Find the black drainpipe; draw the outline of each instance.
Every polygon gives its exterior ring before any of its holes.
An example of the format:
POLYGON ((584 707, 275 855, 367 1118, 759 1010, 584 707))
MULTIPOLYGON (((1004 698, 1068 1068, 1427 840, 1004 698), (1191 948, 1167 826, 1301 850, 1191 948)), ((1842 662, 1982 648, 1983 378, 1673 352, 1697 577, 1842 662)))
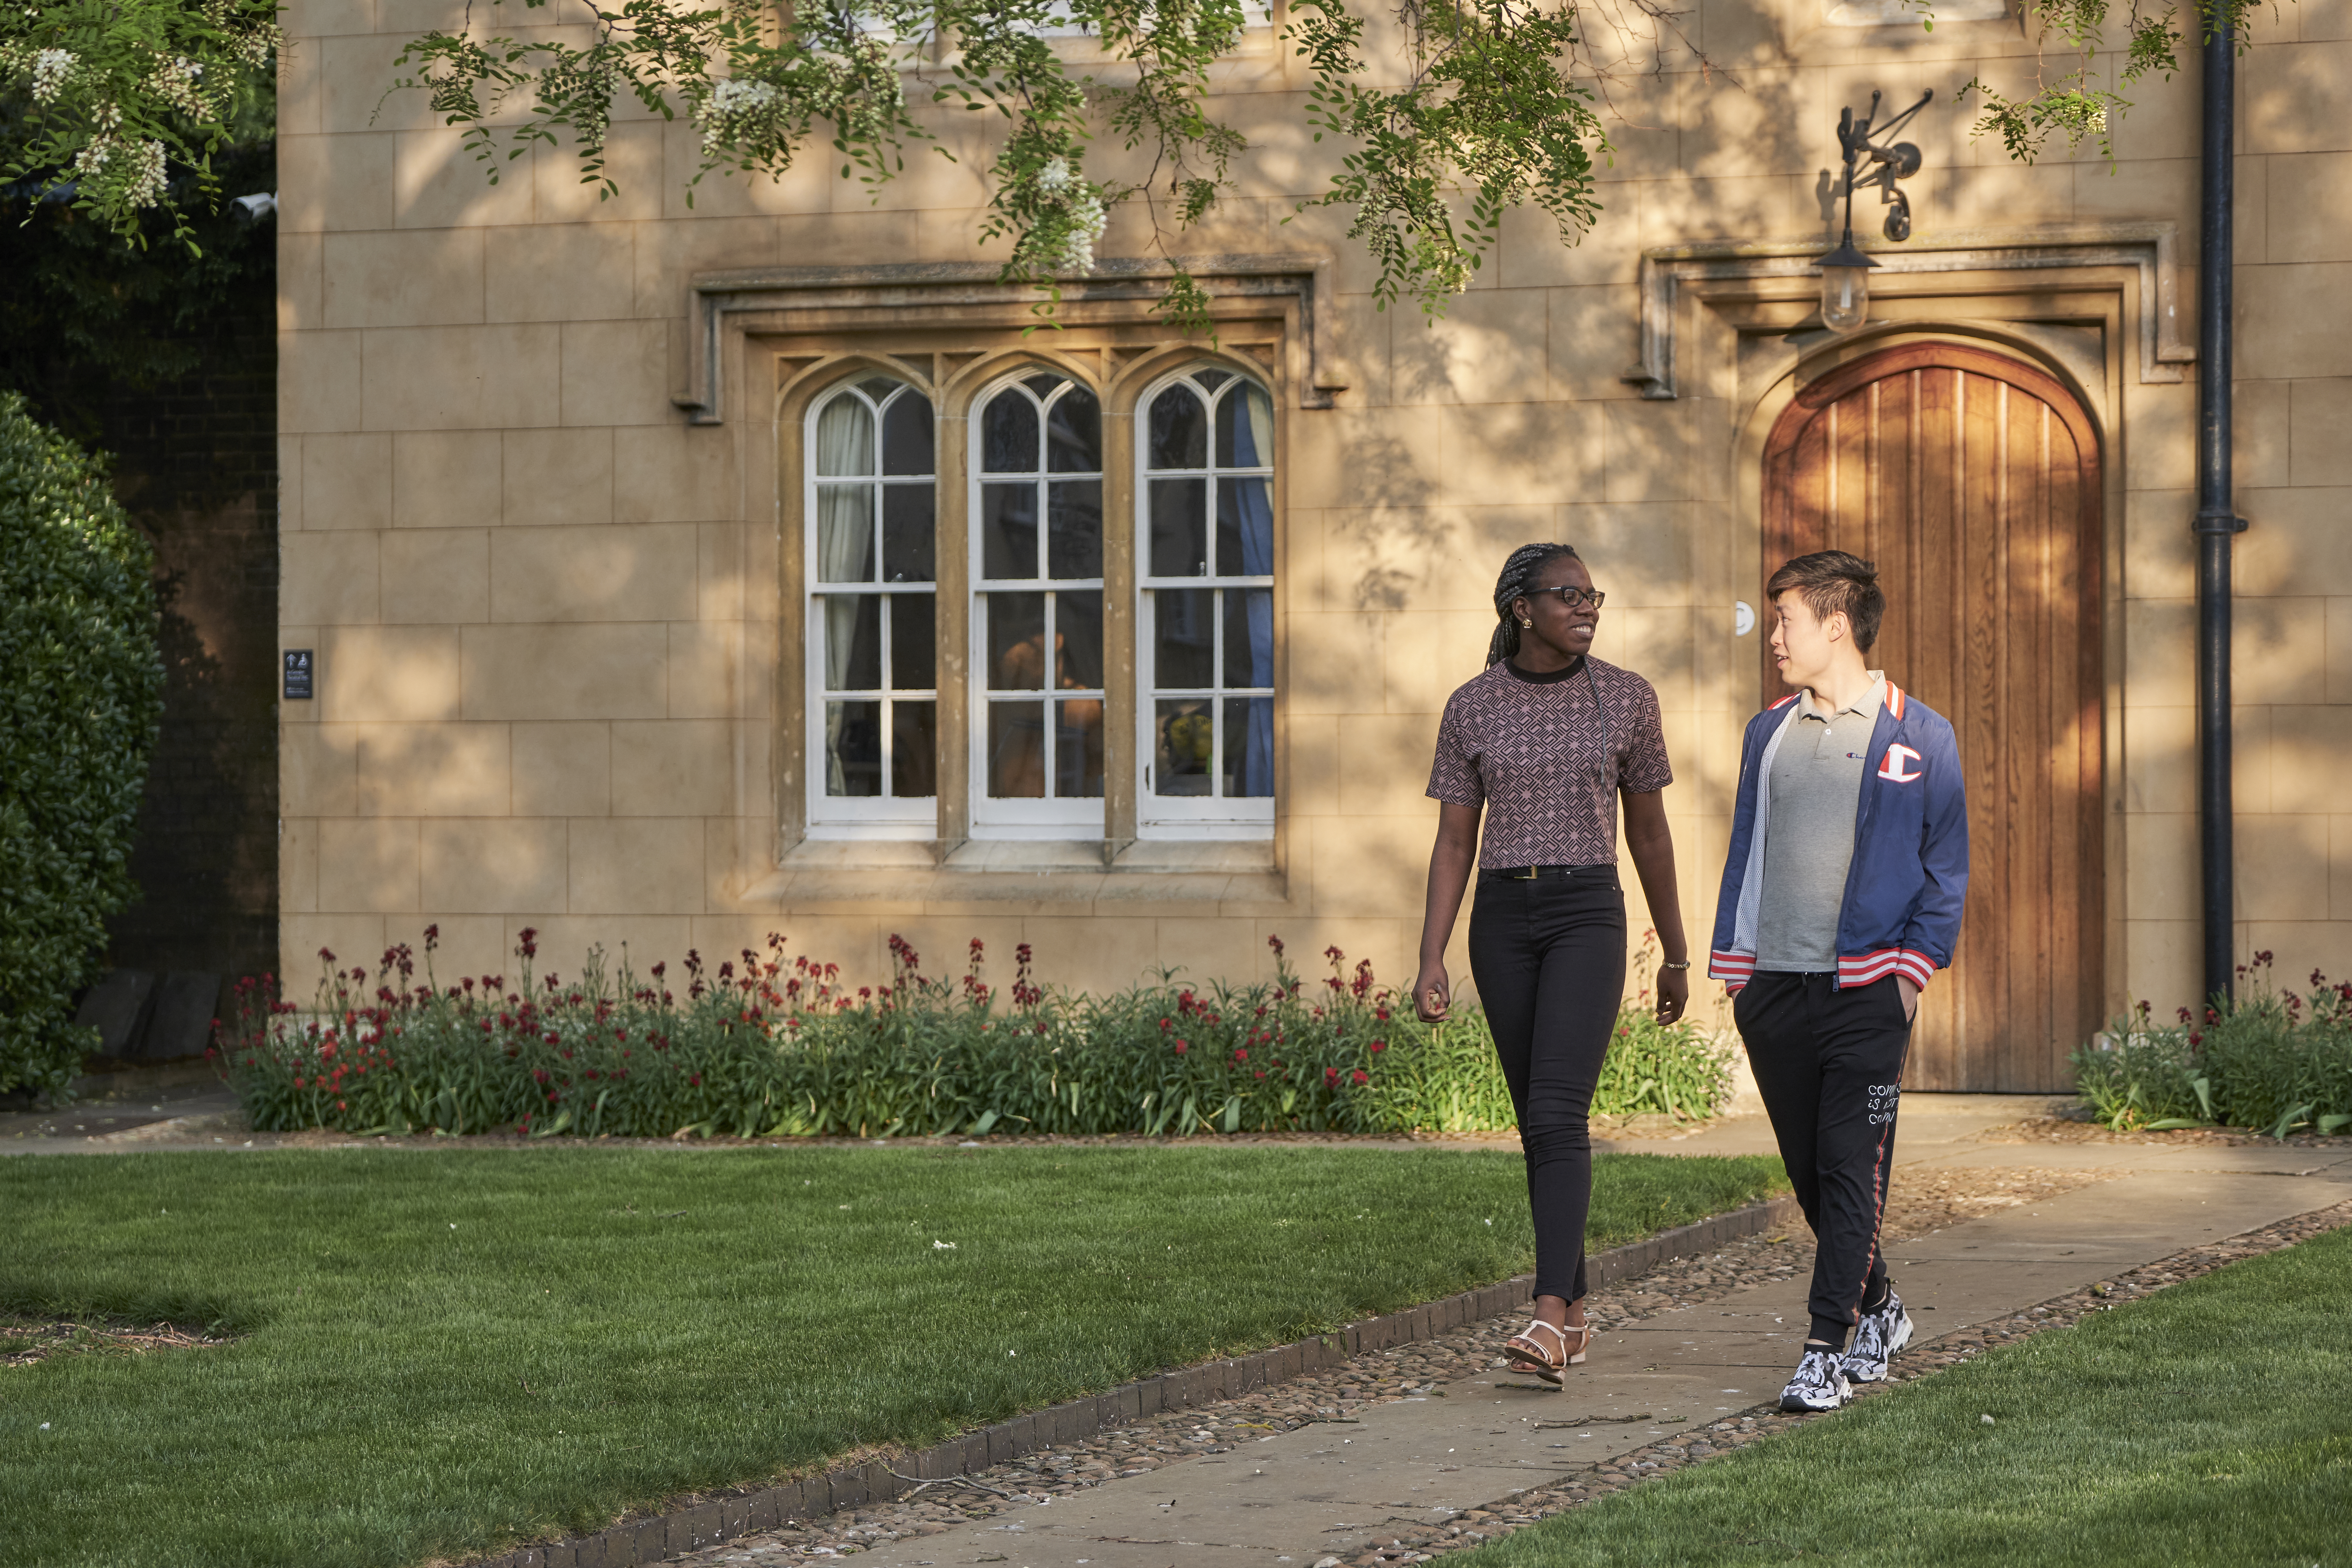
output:
POLYGON ((2199 550, 2197 587, 2199 612, 2197 677, 2204 996, 2233 994, 2234 943, 2231 692, 2231 538, 2247 525, 2233 513, 2231 472, 2231 337, 2233 287, 2233 142, 2235 37, 2224 7, 2214 6, 2212 29, 2204 41, 2201 172, 2201 229, 2199 287, 2199 374, 2198 510, 2193 526, 2199 550))

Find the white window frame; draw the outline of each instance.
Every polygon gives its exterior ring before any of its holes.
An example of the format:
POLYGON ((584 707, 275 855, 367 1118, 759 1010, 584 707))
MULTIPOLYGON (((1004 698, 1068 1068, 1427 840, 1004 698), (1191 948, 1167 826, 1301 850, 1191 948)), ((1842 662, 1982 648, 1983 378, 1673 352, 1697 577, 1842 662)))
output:
MULTIPOLYGON (((1152 479, 1201 477, 1208 481, 1205 519, 1211 551, 1216 538, 1216 482, 1223 478, 1262 478, 1266 483, 1271 508, 1276 466, 1272 458, 1253 467, 1222 467, 1216 462, 1215 427, 1219 405, 1246 383, 1273 396, 1265 383, 1224 364, 1195 362, 1153 381, 1136 402, 1133 416, 1135 468, 1133 534, 1135 570, 1136 766, 1139 837, 1160 839, 1270 839, 1274 832, 1276 796, 1247 797, 1160 795, 1155 790, 1158 702, 1164 697, 1202 696, 1211 700, 1214 740, 1210 775, 1213 786, 1222 779, 1225 737, 1220 705, 1226 697, 1277 699, 1277 687, 1159 688, 1156 670, 1155 590, 1275 589, 1275 575, 1204 574, 1192 577, 1157 577, 1150 573, 1152 479), (1223 371, 1229 377, 1211 397, 1205 468, 1157 470, 1150 466, 1150 410, 1162 391, 1205 370, 1223 371)), ((1223 675, 1225 593, 1213 595, 1213 674, 1223 675)))
MULTIPOLYGON (((991 593, 1041 593, 1048 595, 1047 647, 1051 647, 1059 594, 1093 592, 1099 601, 1106 595, 1105 578, 1057 579, 1046 575, 1050 565, 1042 493, 1039 510, 1038 576, 1034 579, 987 579, 983 564, 984 486, 1028 477, 1042 491, 1049 482, 1093 479, 1103 488, 1103 471, 1056 473, 1042 467, 1028 476, 983 473, 985 413, 994 398, 1011 388, 1036 403, 1042 434, 1046 425, 1046 408, 1023 383, 1040 374, 1055 375, 1101 402, 1101 389, 1069 370, 1031 363, 992 380, 971 400, 966 420, 968 454, 965 529, 968 572, 970 819, 974 838, 1097 839, 1107 831, 1108 777, 1103 795, 1003 799, 990 795, 989 742, 992 699, 1005 702, 1039 701, 1045 714, 1046 778, 1055 777, 1054 703, 1066 700, 1108 701, 1104 689, 1061 690, 1054 686, 1050 669, 1035 693, 991 691, 985 598, 991 593)), ((1102 549, 1108 556, 1113 522, 1105 493, 1102 549)), ((1113 655, 1106 625, 1103 654, 1106 679, 1113 655)))
POLYGON ((809 837, 824 839, 922 839, 936 836, 939 796, 843 796, 827 793, 826 703, 830 700, 877 700, 881 704, 882 786, 890 787, 896 742, 895 707, 900 701, 928 701, 933 705, 935 739, 940 722, 935 659, 931 686, 921 689, 889 688, 891 598, 928 595, 933 601, 935 650, 940 624, 935 543, 933 581, 896 584, 881 580, 879 564, 885 543, 884 487, 932 487, 934 528, 938 518, 937 404, 933 398, 933 472, 923 477, 882 474, 883 416, 887 404, 906 392, 929 399, 929 392, 900 376, 877 371, 862 373, 828 389, 812 401, 803 420, 803 667, 805 699, 807 824, 809 837), (830 584, 820 581, 818 494, 823 484, 852 476, 818 476, 817 443, 818 422, 825 409, 844 396, 862 398, 874 419, 874 471, 854 480, 877 487, 873 540, 877 573, 870 582, 830 584), (879 629, 885 686, 878 690, 829 691, 826 683, 824 600, 835 595, 878 596, 885 600, 879 629), (878 403, 864 389, 874 380, 888 380, 901 388, 878 403))

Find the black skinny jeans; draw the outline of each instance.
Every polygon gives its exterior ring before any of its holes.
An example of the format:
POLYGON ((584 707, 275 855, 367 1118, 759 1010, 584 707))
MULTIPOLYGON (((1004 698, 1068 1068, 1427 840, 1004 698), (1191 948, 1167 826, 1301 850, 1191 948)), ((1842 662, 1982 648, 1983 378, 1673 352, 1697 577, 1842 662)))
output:
POLYGON ((1615 866, 1600 865, 1526 881, 1481 873, 1469 931, 1469 963, 1514 1103, 1525 1158, 1538 1259, 1534 1294, 1575 1300, 1586 1295, 1584 1240, 1592 1189, 1589 1110, 1619 1010, 1626 964, 1627 915, 1615 866))

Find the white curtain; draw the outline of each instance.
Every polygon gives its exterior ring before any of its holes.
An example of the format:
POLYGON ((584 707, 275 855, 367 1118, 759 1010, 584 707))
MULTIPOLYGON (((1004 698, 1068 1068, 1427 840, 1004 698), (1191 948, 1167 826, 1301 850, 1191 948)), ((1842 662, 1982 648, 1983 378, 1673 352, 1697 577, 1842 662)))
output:
POLYGON ((819 580, 825 583, 873 581, 874 488, 871 484, 835 484, 823 481, 843 477, 871 476, 875 469, 875 436, 872 412, 856 394, 845 391, 824 409, 817 424, 815 461, 819 580))
MULTIPOLYGON (((870 407, 852 391, 844 390, 821 411, 817 425, 814 456, 818 578, 821 583, 862 583, 874 581, 875 487, 870 483, 831 484, 834 478, 872 475, 875 471, 875 426, 870 407)), ((856 595, 824 596, 824 680, 828 690, 838 689, 846 682, 860 601, 856 595)), ((829 795, 847 794, 839 750, 842 721, 837 709, 828 703, 825 726, 829 795)))

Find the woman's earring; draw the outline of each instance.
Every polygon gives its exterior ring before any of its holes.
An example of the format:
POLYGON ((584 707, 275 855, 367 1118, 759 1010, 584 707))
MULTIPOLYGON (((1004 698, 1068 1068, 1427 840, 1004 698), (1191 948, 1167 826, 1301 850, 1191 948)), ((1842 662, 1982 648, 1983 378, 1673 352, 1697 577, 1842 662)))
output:
POLYGON ((1524 628, 1532 628, 1532 619, 1522 619, 1521 624, 1524 628))

